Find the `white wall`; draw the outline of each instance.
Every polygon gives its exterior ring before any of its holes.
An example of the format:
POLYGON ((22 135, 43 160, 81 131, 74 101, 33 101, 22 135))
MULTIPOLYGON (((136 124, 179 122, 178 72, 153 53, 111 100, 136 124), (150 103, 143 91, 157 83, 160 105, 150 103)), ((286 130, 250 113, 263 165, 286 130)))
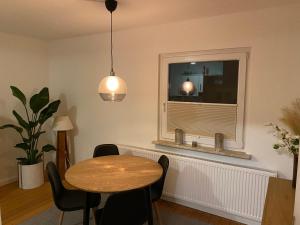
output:
MULTIPOLYGON (((34 39, 0 33, 0 113, 0 123, 1 125, 8 122, 16 122, 11 113, 14 108, 19 111, 23 110, 20 103, 11 94, 10 86, 15 85, 25 92, 26 95, 30 95, 34 91, 38 91, 41 87, 48 86, 48 54, 47 43, 34 39)), ((20 141, 19 138, 13 130, 0 130, 0 185, 13 181, 17 176, 16 157, 22 155, 22 151, 14 148, 13 146, 20 141)))
MULTIPOLYGON (((115 32, 114 38, 115 66, 116 73, 127 81, 128 89, 128 94, 123 102, 115 104, 103 102, 97 94, 98 83, 102 77, 109 73, 109 34, 102 34, 55 41, 50 44, 50 85, 54 93, 66 100, 67 104, 64 109, 69 112, 77 126, 75 133, 75 151, 76 161, 91 157, 94 146, 101 143, 117 143, 149 148, 156 148, 150 143, 157 138, 158 84, 158 57, 159 53, 180 52, 198 50, 243 47, 251 47, 251 53, 247 78, 246 101, 245 130, 245 151, 253 155, 253 159, 249 161, 185 151, 186 154, 244 165, 279 171, 279 176, 291 178, 292 172, 292 157, 280 155, 273 151, 272 146, 275 140, 269 132, 270 128, 264 125, 271 122, 277 123, 281 113, 280 108, 289 104, 296 98, 300 96, 299 84, 300 80, 300 69, 299 65, 300 53, 300 3, 289 7, 269 9, 182 22, 115 32)), ((162 148, 169 151, 181 151, 174 149, 162 148)))

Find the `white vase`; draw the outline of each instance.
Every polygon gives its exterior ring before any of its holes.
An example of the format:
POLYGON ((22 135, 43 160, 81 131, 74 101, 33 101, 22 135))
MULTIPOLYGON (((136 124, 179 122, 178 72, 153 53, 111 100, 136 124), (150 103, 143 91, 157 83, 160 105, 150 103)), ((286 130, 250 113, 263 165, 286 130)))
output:
POLYGON ((41 186, 44 182, 43 163, 44 162, 40 162, 40 163, 32 165, 20 165, 19 184, 19 186, 23 189, 32 189, 41 186))

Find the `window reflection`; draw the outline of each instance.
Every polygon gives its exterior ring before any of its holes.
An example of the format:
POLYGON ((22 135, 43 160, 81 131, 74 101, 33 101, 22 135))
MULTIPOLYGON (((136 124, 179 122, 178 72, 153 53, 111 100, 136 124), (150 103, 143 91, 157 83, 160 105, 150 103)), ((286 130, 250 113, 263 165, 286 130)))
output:
POLYGON ((173 63, 169 64, 169 76, 168 99, 169 101, 192 102, 215 103, 236 104, 237 102, 238 79, 239 61, 237 60, 230 60, 228 61, 191 62, 185 63, 173 63))

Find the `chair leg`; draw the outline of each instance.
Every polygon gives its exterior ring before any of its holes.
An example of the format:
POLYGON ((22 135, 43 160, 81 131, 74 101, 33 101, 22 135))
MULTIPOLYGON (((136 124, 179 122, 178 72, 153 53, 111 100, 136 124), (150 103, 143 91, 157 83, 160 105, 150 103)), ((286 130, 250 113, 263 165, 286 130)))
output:
POLYGON ((59 225, 62 225, 63 221, 64 213, 64 211, 61 211, 59 219, 59 225))
POLYGON ((95 206, 93 209, 92 207, 93 213, 93 220, 94 218, 93 222, 94 220, 94 225, 97 225, 96 220, 96 212, 97 208, 95 206))
POLYGON ((154 208, 158 223, 158 225, 162 225, 161 220, 160 214, 159 211, 157 202, 154 202, 153 204, 154 208))

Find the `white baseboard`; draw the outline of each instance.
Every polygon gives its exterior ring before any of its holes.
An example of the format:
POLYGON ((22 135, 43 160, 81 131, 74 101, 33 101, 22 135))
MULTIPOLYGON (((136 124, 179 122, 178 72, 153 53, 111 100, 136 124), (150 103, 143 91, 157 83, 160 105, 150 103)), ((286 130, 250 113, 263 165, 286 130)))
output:
POLYGON ((231 214, 232 213, 227 213, 221 210, 219 210, 194 203, 181 199, 177 198, 179 197, 174 198, 173 196, 168 196, 164 194, 162 197, 162 199, 172 202, 191 208, 199 210, 205 212, 215 215, 225 218, 235 221, 245 224, 250 225, 261 225, 261 223, 257 221, 251 220, 246 218, 231 214))
POLYGON ((17 181, 17 177, 15 176, 13 177, 8 178, 0 179, 0 187, 10 183, 12 183, 16 181, 17 181))

